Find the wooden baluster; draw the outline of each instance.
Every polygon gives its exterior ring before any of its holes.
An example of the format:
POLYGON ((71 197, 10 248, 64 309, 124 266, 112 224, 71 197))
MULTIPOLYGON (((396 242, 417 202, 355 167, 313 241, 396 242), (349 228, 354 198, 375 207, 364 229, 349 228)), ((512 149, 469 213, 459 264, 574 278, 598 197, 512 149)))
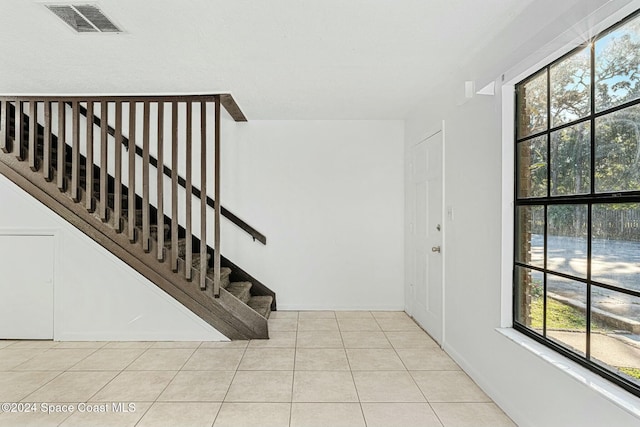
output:
POLYGON ((94 128, 93 130, 94 122, 93 120, 94 116, 94 101, 87 101, 87 108, 86 147, 86 179, 85 183, 86 201, 86 209, 91 212, 93 212, 95 208, 93 203, 94 185, 94 128))
POLYGON ((80 155, 79 144, 79 105, 78 101, 72 101, 72 156, 71 179, 71 197, 75 202, 79 202, 79 167, 80 155))
POLYGON ((37 126, 37 103, 34 99, 30 103, 29 135, 29 152, 28 154, 29 166, 32 171, 37 171, 36 156, 37 126))
MULTIPOLYGON (((192 102, 188 101, 186 104, 186 183, 185 187, 186 201, 186 247, 185 262, 186 266, 185 273, 186 280, 192 280, 193 255, 192 240, 192 102)), ((201 254, 200 263, 205 262, 207 258, 202 256, 207 254, 201 254)))
POLYGON ((177 173, 178 169, 178 113, 177 109, 178 105, 176 101, 172 101, 172 125, 171 132, 172 154, 171 191, 172 214, 171 223, 171 267, 173 271, 178 271, 178 187, 178 177, 177 173))
POLYGON ((65 187, 65 176, 66 166, 65 162, 66 142, 66 104, 62 101, 58 101, 58 124, 57 147, 57 186, 60 191, 64 191, 65 187))
POLYGON ((142 244, 144 252, 149 252, 150 248, 150 223, 149 200, 149 168, 150 154, 149 150, 150 126, 150 101, 144 101, 143 120, 143 151, 142 178, 143 194, 142 217, 142 244))
POLYGON ((24 160, 23 155, 23 147, 22 147, 24 135, 24 118, 23 101, 16 101, 15 110, 15 131, 14 144, 13 151, 18 160, 24 160))
POLYGON ((129 149, 128 158, 128 228, 129 240, 134 243, 136 239, 135 231, 136 223, 136 204, 135 181, 136 140, 135 136, 136 126, 136 103, 133 101, 129 101, 129 134, 128 138, 129 142, 128 151, 129 149))
POLYGON ((52 177, 51 172, 51 141, 52 135, 51 128, 52 122, 51 105, 51 101, 44 101, 44 123, 43 146, 43 176, 46 181, 51 181, 52 177))
POLYGON ((0 104, 1 113, 0 116, 0 149, 5 153, 9 153, 9 125, 10 121, 9 114, 9 108, 10 104, 7 100, 2 100, 0 104))
POLYGON ((214 199, 215 197, 214 206, 214 279, 214 290, 213 288, 214 297, 218 298, 220 295, 221 258, 220 249, 220 206, 221 204, 220 191, 220 120, 221 110, 220 97, 216 95, 215 100, 215 145, 214 172, 215 176, 214 199))
POLYGON ((100 139, 101 143, 100 164, 100 197, 99 212, 101 220, 107 222, 108 189, 108 105, 107 101, 101 101, 101 112, 100 116, 101 124, 101 135, 100 139))
POLYGON ((122 231, 122 222, 121 218, 122 208, 122 101, 115 101, 115 158, 114 183, 114 208, 113 210, 114 218, 113 222, 115 231, 119 233, 122 231))
POLYGON ((207 229, 207 206, 206 179, 207 175, 206 171, 207 161, 206 157, 207 149, 206 126, 207 122, 206 105, 206 101, 201 101, 201 135, 200 140, 201 144, 200 185, 200 222, 201 226, 200 235, 200 252, 201 256, 200 275, 200 287, 202 290, 206 289, 206 278, 208 267, 206 260, 207 252, 207 241, 206 237, 207 229))
POLYGON ((157 258, 160 262, 164 260, 164 205, 163 182, 164 176, 163 172, 164 164, 164 102, 158 102, 158 116, 157 139, 157 185, 157 258))

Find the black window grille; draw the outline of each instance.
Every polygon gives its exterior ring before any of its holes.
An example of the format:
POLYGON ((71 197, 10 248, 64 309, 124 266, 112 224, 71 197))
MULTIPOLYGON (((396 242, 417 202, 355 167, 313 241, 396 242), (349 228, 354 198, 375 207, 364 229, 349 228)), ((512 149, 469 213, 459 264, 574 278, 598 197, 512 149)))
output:
POLYGON ((515 227, 513 285, 513 308, 514 328, 541 342, 635 394, 640 397, 640 15, 636 12, 522 81, 516 85, 515 152, 515 227))

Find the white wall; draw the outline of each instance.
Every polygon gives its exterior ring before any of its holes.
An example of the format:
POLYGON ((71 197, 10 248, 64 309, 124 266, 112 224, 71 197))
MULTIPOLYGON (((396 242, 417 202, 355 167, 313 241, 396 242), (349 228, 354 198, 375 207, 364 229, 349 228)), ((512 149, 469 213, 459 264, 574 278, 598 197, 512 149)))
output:
MULTIPOLYGON (((447 255, 445 267, 446 283, 444 348, 503 409, 519 426, 627 426, 638 425, 639 420, 613 404, 602 396, 495 331, 501 324, 501 145, 500 96, 476 98, 444 116, 446 124, 446 189, 447 205, 454 208, 454 220, 445 220, 447 231, 444 246, 447 255)), ((407 123, 410 127, 421 119, 415 118, 407 123)))
POLYGON ((403 309, 403 121, 250 121, 236 125, 234 143, 224 143, 223 161, 222 204, 267 236, 267 245, 263 246, 232 225, 223 222, 222 253, 277 293, 278 308, 286 309, 403 309))
MULTIPOLYGON (((512 215, 503 216, 502 185, 502 169, 511 165, 509 158, 502 164, 502 142, 503 138, 501 80, 497 78, 497 96, 478 96, 466 101, 462 95, 465 77, 459 72, 437 93, 431 94, 430 99, 414 110, 405 123, 405 150, 422 139, 445 121, 445 190, 446 204, 454 209, 453 220, 446 219, 447 234, 443 247, 446 253, 445 270, 445 349, 507 413, 519 426, 638 426, 640 420, 613 403, 594 387, 587 386, 495 330, 503 324, 502 313, 511 309, 502 305, 504 289, 510 289, 510 283, 502 283, 502 241, 503 223, 507 229, 511 227, 512 215)), ((576 22, 587 31, 605 18, 614 23, 616 18, 585 12, 584 16, 565 17, 548 33, 549 41, 576 22)), ((513 60, 514 54, 503 57, 504 63, 472 64, 463 71, 471 75, 480 70, 496 77, 507 71, 507 79, 514 74, 506 58, 513 60)), ((541 61, 541 54, 558 48, 556 38, 554 47, 529 43, 527 50, 518 53, 526 64, 518 66, 521 71, 541 65, 525 58, 529 55, 541 61)), ((632 407, 640 408, 640 400, 620 390, 632 407)), ((506 44, 510 39, 508 34, 501 37, 506 44)), ((410 278, 407 270, 406 286, 410 278)))
MULTIPOLYGON (((141 275, 33 198, 0 174, 0 233, 29 234, 39 230, 44 234, 54 234, 56 241, 56 258, 54 282, 54 339, 59 340, 227 340, 224 336, 141 275)), ((12 281, 11 277, 4 275, 2 281, 12 281)))
MULTIPOLYGON (((227 220, 222 221, 222 253, 276 292, 279 309, 402 309, 404 304, 403 285, 403 121, 259 121, 237 124, 225 116, 223 124, 222 204, 268 237, 267 246, 262 245, 227 220)), ((1 204, 13 208, 0 210, 0 230, 35 229, 55 230, 60 249, 55 288, 56 311, 55 338, 63 340, 104 339, 225 339, 221 335, 108 252, 2 177, 0 195, 1 204)))

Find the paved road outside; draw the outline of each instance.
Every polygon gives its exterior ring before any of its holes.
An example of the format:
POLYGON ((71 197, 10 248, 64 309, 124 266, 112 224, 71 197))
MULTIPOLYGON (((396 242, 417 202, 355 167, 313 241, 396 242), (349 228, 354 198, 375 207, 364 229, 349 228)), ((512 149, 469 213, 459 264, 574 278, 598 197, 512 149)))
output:
MULTIPOLYGON (((596 239, 592 245, 592 278, 603 283, 640 291, 640 242, 596 239)), ((548 236, 548 268, 563 273, 586 278, 587 266, 586 258, 587 250, 587 240, 583 238, 556 236, 548 236)), ((592 303, 594 307, 640 322, 640 298, 598 287, 592 287, 592 303)), ((550 275, 547 284, 548 290, 566 297, 571 298, 586 304, 586 286, 582 283, 550 275)), ((531 264, 543 266, 543 235, 532 235, 531 250, 531 264)), ((533 279, 542 281, 542 274, 533 272, 533 279)))

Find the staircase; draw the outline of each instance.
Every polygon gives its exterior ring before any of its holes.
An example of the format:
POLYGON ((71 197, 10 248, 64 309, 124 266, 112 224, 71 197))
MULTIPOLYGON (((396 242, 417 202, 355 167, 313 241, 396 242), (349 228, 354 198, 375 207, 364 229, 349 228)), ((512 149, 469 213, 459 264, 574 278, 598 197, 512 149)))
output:
POLYGON ((232 97, 226 95, 151 97, 0 97, 0 172, 165 291, 197 315, 231 339, 268 338, 267 320, 271 311, 276 309, 275 293, 221 254, 220 223, 224 216, 260 242, 266 244, 265 237, 219 204, 220 168, 220 113, 223 106, 236 121, 246 120, 232 97), (214 200, 207 193, 207 182, 214 181, 214 200), (194 162, 194 147, 198 149, 198 162, 194 162), (185 171, 185 178, 178 174, 179 168, 185 171), (193 175, 199 175, 198 183, 193 180, 193 175), (156 157, 151 154, 151 146, 155 149, 156 157), (142 147, 135 143, 141 137, 142 147), (170 164, 165 163, 164 157, 170 158, 170 164), (155 201, 150 201, 152 188, 155 201), (213 233, 213 246, 208 242, 213 233), (170 186, 163 182, 170 177, 170 186))

